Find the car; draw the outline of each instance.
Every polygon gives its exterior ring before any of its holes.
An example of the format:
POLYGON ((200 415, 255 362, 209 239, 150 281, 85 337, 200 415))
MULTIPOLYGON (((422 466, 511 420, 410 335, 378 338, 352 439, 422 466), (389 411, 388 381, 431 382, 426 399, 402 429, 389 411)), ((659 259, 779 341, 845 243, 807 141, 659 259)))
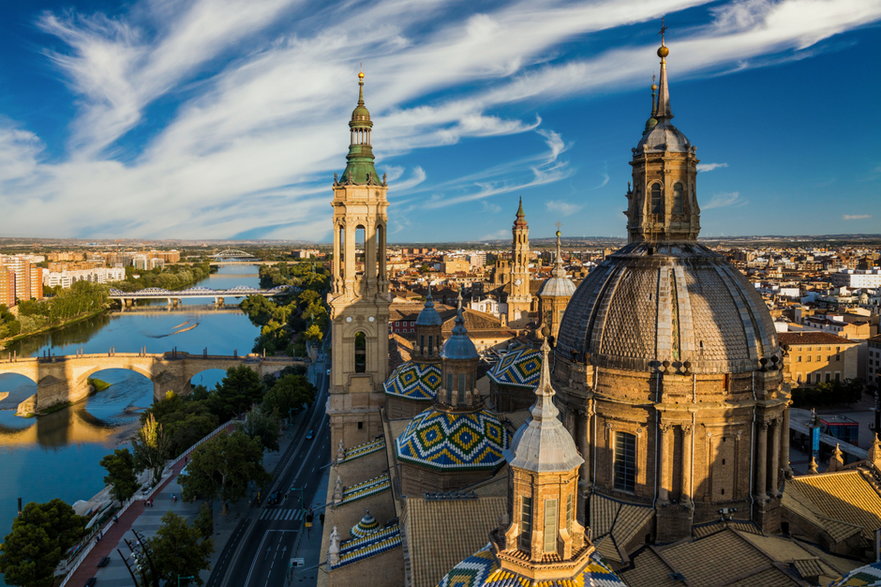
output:
POLYGON ((109 556, 105 556, 98 562, 97 567, 102 568, 108 566, 111 561, 110 557, 109 556))
POLYGON ((327 369, 326 371, 326 375, 329 376, 331 375, 331 369, 327 369))
POLYGON ((312 440, 314 437, 314 429, 309 429, 304 437, 308 440, 312 440))
POLYGON ((95 586, 97 582, 97 578, 95 577, 91 577, 85 582, 84 587, 93 587, 95 586))
POLYGON ((282 498, 281 491, 273 491, 269 496, 268 501, 268 505, 278 505, 282 498))

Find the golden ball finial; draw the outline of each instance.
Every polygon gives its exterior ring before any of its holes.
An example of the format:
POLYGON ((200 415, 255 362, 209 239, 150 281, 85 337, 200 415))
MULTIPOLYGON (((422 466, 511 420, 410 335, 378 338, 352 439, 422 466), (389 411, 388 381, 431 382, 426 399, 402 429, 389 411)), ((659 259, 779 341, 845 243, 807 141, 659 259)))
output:
POLYGON ((669 54, 669 48, 664 45, 663 45, 659 47, 657 51, 657 55, 662 58, 666 58, 669 54))
POLYGON ((360 71, 358 74, 358 76, 359 80, 363 80, 365 76, 365 75, 363 71, 360 71))
POLYGON ((557 238, 561 236, 561 231, 557 230, 555 234, 557 238))
POLYGON ((653 83, 650 87, 652 91, 657 91, 658 89, 658 85, 653 83))

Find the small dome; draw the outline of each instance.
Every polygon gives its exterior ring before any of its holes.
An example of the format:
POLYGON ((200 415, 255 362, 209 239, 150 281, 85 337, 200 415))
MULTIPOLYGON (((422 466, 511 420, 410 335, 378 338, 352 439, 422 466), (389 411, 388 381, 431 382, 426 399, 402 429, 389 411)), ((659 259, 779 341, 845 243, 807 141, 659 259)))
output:
POLYGON ((460 295, 459 306, 455 320, 455 324, 452 330, 451 336, 444 342, 441 354, 442 358, 446 360, 474 360, 479 359, 479 354, 473 342, 467 334, 467 330, 464 325, 464 318, 461 303, 461 293, 460 295))
POLYGON ((486 374, 489 378, 499 384, 533 388, 538 384, 542 363, 542 355, 539 350, 530 348, 522 348, 505 354, 486 374))
POLYGON ((780 358, 775 329, 766 306, 760 296, 744 276, 721 256, 702 245, 692 242, 640 243, 629 244, 597 266, 580 285, 568 305, 559 329, 556 352, 580 361, 587 355, 591 363, 602 367, 649 371, 662 365, 695 373, 743 373, 756 370, 762 365, 779 365, 780 358))
MULTIPOLYGON (((529 580, 501 567, 491 543, 474 554, 466 558, 454 567, 440 581, 437 587, 517 587, 534 584, 529 580)), ((575 576, 558 579, 542 580, 539 584, 543 587, 565 587, 577 585, 587 587, 614 587, 627 585, 603 562, 595 551, 590 557, 587 566, 579 570, 575 576)))
POLYGON ((384 391, 388 395, 417 400, 434 400, 440 387, 442 379, 441 370, 437 364, 407 361, 395 368, 383 384, 384 391))
POLYGON ((568 277, 555 277, 548 278, 543 284, 538 293, 539 297, 571 297, 577 289, 575 284, 568 277))
POLYGON ((365 514, 362 518, 351 530, 351 536, 358 538, 363 538, 381 529, 377 520, 370 514, 369 510, 365 510, 365 514))
POLYGON ((508 433, 497 417, 492 412, 485 410, 469 413, 446 412, 430 408, 418 414, 396 440, 396 451, 399 459, 437 469, 452 471, 496 469, 505 463, 504 453, 508 445, 508 433))
POLYGON ((351 119, 350 126, 372 126, 369 110, 363 105, 359 105, 353 110, 351 119))
POLYGON ((439 314, 434 307, 435 304, 431 295, 431 291, 430 288, 423 308, 419 313, 415 322, 416 326, 442 326, 443 321, 439 314))
POLYGON ((637 146, 637 151, 658 152, 687 152, 691 149, 691 145, 686 136, 667 120, 662 120, 649 127, 647 122, 646 130, 637 146))

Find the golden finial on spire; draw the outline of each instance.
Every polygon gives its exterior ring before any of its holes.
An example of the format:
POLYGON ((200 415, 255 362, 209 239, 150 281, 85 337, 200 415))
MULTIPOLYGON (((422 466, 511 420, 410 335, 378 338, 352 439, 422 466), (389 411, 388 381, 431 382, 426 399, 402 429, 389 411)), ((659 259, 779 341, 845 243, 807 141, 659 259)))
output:
POLYGON ((664 18, 663 16, 661 26, 659 33, 661 36, 661 45, 657 51, 658 56, 662 58, 666 58, 669 54, 669 50, 665 44, 665 32, 667 29, 664 18))

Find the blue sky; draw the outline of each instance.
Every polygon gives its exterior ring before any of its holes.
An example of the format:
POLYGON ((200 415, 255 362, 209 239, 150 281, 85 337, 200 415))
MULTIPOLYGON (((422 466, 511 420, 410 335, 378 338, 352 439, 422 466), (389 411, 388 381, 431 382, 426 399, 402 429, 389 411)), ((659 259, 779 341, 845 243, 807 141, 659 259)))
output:
POLYGON ((0 236, 79 237, 329 239, 330 181, 345 165, 348 120, 357 95, 356 75, 362 62, 379 171, 390 176, 390 240, 401 242, 507 238, 520 195, 534 236, 550 236, 559 221, 567 235, 623 236, 630 150, 638 142, 650 105, 648 85, 656 72, 659 19, 666 14, 671 99, 676 125, 696 144, 703 167, 697 183, 704 235, 881 233, 881 75, 881 0, 693 0, 501 1, 381 0, 337 2, 298 0, 73 0, 5 3, 0 42, 0 236))

